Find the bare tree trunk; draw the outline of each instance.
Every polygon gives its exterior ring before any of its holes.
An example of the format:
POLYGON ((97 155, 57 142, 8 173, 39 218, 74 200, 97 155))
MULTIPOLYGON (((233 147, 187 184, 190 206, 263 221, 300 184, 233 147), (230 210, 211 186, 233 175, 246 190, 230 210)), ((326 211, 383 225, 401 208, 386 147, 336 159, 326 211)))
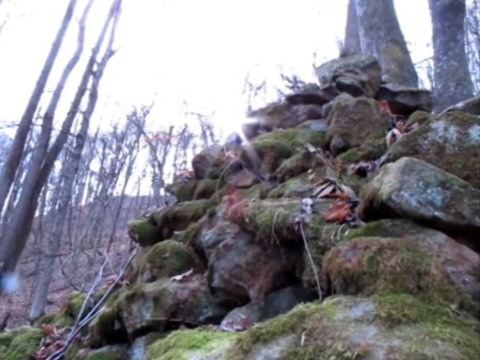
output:
POLYGON ((393 3, 393 0, 355 0, 355 7, 357 15, 359 34, 362 52, 376 56, 379 61, 387 81, 397 85, 412 86, 416 87, 418 84, 418 78, 398 21, 393 3))
POLYGON ((0 177, 0 213, 2 210, 22 157, 25 146, 25 142, 41 97, 54 64, 73 14, 76 4, 76 0, 70 0, 61 25, 56 36, 36 84, 20 122, 7 159, 1 170, 0 177))
POLYGON ((72 102, 66 118, 62 125, 60 132, 45 157, 40 170, 27 176, 28 179, 34 178, 36 182, 30 182, 22 190, 22 194, 13 216, 11 222, 6 229, 2 243, 0 245, 0 264, 3 265, 2 271, 12 271, 14 270, 28 238, 37 205, 39 195, 43 187, 47 180, 52 168, 68 137, 71 127, 80 107, 83 98, 88 89, 88 85, 91 79, 100 78, 103 70, 94 70, 97 63, 97 58, 101 48, 107 31, 111 21, 117 17, 120 10, 121 0, 114 0, 109 15, 108 20, 105 24, 94 48, 84 72, 78 89, 72 102))
POLYGON ((361 47, 359 33, 357 12, 356 14, 355 0, 349 0, 347 14, 347 21, 344 41, 342 50, 341 55, 349 55, 361 52, 361 47))
POLYGON ((464 23, 466 12, 465 0, 429 0, 429 4, 432 21, 433 31, 434 65, 434 110, 438 112, 448 107, 473 96, 473 88, 468 69, 468 65, 465 47, 465 34, 464 23))
POLYGON ((467 10, 466 21, 466 36, 467 54, 474 94, 477 95, 480 93, 480 0, 472 0, 467 10))

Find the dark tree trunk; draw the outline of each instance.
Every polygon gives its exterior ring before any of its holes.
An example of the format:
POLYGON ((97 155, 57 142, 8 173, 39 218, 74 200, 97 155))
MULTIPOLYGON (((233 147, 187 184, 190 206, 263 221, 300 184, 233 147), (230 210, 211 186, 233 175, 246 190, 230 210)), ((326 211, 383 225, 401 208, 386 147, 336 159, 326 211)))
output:
POLYGON ((355 0, 355 7, 358 23, 358 30, 362 52, 374 55, 379 60, 384 76, 388 82, 398 85, 416 87, 418 84, 418 78, 399 24, 393 4, 393 0, 355 0))
POLYGON ((467 58, 465 48, 465 34, 464 23, 466 12, 465 0, 429 0, 429 4, 433 29, 434 65, 434 110, 438 112, 448 107, 473 96, 473 88, 468 68, 467 58))

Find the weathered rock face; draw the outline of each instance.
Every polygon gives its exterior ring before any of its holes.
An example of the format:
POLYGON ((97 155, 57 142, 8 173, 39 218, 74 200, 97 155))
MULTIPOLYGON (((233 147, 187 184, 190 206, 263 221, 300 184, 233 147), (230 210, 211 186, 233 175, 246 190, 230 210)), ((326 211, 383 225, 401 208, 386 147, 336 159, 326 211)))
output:
POLYGON ((354 96, 366 96, 373 97, 377 92, 379 88, 381 79, 380 72, 381 74, 380 66, 376 58, 370 55, 360 54, 332 60, 316 68, 316 74, 320 84, 326 86, 333 84, 340 92, 344 91, 354 96))
POLYGON ((385 165, 374 179, 367 185, 362 198, 363 214, 368 220, 369 216, 397 215, 429 224, 434 227, 453 232, 466 233, 477 233, 480 229, 480 191, 461 179, 425 162, 414 158, 404 157, 394 163, 385 165))
POLYGON ((329 125, 327 135, 330 142, 330 149, 333 154, 337 155, 353 147, 357 147, 369 140, 384 139, 386 130, 389 123, 389 119, 386 113, 381 110, 377 102, 373 99, 361 98, 354 98, 348 95, 344 94, 335 99, 327 120, 329 125))
POLYGON ((125 289, 116 294, 115 298, 111 300, 110 306, 104 309, 95 322, 91 326, 92 337, 91 341, 93 346, 99 346, 105 339, 114 342, 122 339, 121 333, 123 332, 134 338, 151 330, 163 331, 171 324, 175 325, 182 324, 198 324, 219 323, 229 310, 216 302, 210 292, 203 276, 194 275, 176 279, 160 279, 154 282, 137 286, 131 289, 125 289), (108 334, 118 334, 112 337, 108 334))
MULTIPOLYGON (((470 256, 469 262, 470 271, 465 278, 460 280, 457 275, 452 279, 447 270, 446 265, 437 260, 439 258, 435 252, 428 253, 421 250, 415 238, 359 237, 337 246, 327 254, 324 260, 324 272, 332 291, 337 294, 353 295, 392 294, 410 294, 427 299, 434 299, 438 302, 466 309, 474 313, 477 309, 472 295, 478 298, 479 280, 474 278, 472 262, 478 263, 480 259, 474 252, 465 249, 464 254, 457 253, 451 258, 455 261, 460 261, 464 259, 462 255, 470 256), (472 291, 471 295, 466 291, 472 291)), ((425 248, 431 248, 431 244, 424 244, 425 248)))
POLYGON ((415 111, 420 110, 429 112, 432 111, 433 103, 431 92, 424 89, 396 86, 389 84, 381 86, 376 96, 377 100, 384 100, 388 102, 390 108, 394 114, 398 114, 407 117, 415 111))
POLYGON ((253 240, 252 236, 242 233, 243 236, 238 236, 224 241, 215 248, 211 255, 208 276, 209 285, 214 293, 218 293, 223 297, 245 303, 249 300, 258 301, 272 291, 299 281, 300 271, 299 266, 302 253, 302 247, 282 247, 268 246, 253 240))
MULTIPOLYGON (((257 134, 261 131, 270 131, 278 129, 292 128, 308 120, 319 119, 322 117, 322 104, 329 101, 321 101, 319 97, 323 95, 318 94, 316 97, 312 94, 304 94, 300 93, 294 98, 289 100, 287 99, 285 103, 273 103, 263 108, 254 111, 248 114, 248 118, 255 119, 254 123, 258 125, 257 134), (315 102, 323 102, 320 105, 315 102)), ((246 136, 250 140, 255 136, 246 136)))
POLYGON ((457 176, 470 183, 477 188, 480 188, 480 165, 478 149, 480 148, 480 118, 474 115, 458 111, 446 112, 438 118, 432 120, 427 122, 414 131, 405 135, 392 145, 387 154, 386 162, 391 162, 406 156, 410 156, 427 162, 457 176))
POLYGON ((426 303, 407 295, 386 295, 367 298, 359 298, 344 296, 331 298, 320 304, 316 303, 299 306, 289 313, 263 323, 240 334, 207 330, 189 330, 172 333, 169 337, 154 342, 148 349, 149 359, 179 358, 190 359, 269 359, 322 358, 347 359, 362 358, 375 360, 394 359, 406 360, 410 359, 437 358, 453 360, 467 360, 477 358, 480 354, 475 327, 478 323, 467 317, 454 314, 446 308, 433 304, 426 303))
POLYGON ((401 239, 405 241, 417 251, 430 258, 430 260, 438 263, 442 270, 462 291, 476 301, 480 301, 480 255, 476 252, 466 246, 461 244, 440 231, 425 227, 406 219, 386 219, 367 223, 360 227, 349 232, 347 239, 349 240, 364 236, 386 238, 392 238, 401 239))
POLYGON ((192 249, 188 248, 183 244, 179 242, 171 240, 167 240, 156 244, 148 249, 143 256, 138 256, 134 259, 133 266, 133 272, 131 279, 137 283, 146 283, 156 281, 157 279, 170 277, 184 273, 192 269, 198 273, 202 272, 203 267, 197 256, 192 249))
POLYGON ((225 151, 224 147, 218 144, 214 144, 204 150, 194 157, 192 161, 192 165, 194 173, 196 179, 203 179, 208 176, 209 172, 216 168, 221 167, 225 162, 225 151))
POLYGON ((290 105, 323 105, 331 101, 337 94, 337 92, 333 93, 329 93, 326 91, 321 89, 318 85, 314 84, 307 84, 298 91, 292 94, 288 94, 284 100, 290 105))

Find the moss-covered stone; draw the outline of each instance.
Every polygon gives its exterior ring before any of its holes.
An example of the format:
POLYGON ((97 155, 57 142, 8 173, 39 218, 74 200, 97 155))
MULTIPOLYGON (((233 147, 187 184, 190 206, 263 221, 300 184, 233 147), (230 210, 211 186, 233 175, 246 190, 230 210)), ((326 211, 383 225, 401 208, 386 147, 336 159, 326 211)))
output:
POLYGON ((201 199, 209 199, 215 192, 219 188, 224 184, 220 179, 215 180, 210 178, 206 178, 201 180, 191 179, 186 182, 181 182, 175 183, 169 186, 169 190, 174 194, 179 202, 190 201, 201 199))
POLYGON ((367 140, 356 147, 352 148, 338 156, 338 160, 339 160, 345 163, 354 163, 362 161, 373 161, 378 159, 384 154, 387 149, 385 138, 378 138, 376 139, 367 140))
POLYGON ((155 221, 157 228, 160 230, 161 234, 160 240, 170 239, 173 236, 175 231, 180 231, 184 230, 193 222, 200 220, 204 215, 208 213, 209 209, 214 208, 219 200, 214 197, 210 199, 204 199, 187 202, 179 203, 173 206, 168 207, 156 212, 152 215, 155 221))
POLYGON ((147 360, 185 360, 195 358, 199 358, 206 353, 223 347, 227 344, 232 335, 226 332, 211 330, 192 329, 172 332, 166 338, 157 340, 148 346, 146 356, 147 360))
MULTIPOLYGON (((331 110, 328 117, 329 128, 327 134, 328 141, 330 142, 330 150, 336 155, 366 143, 376 144, 384 139, 388 124, 388 116, 380 110, 378 103, 373 99, 361 97, 355 98, 346 94, 342 94, 335 99, 331 110)), ((369 155, 377 155, 381 148, 373 145, 371 147, 365 146, 365 152, 369 155)), ((359 156, 351 153, 346 160, 350 161, 359 156)))
POLYGON ((425 111, 420 110, 416 110, 418 111, 413 112, 408 118, 406 125, 407 127, 414 126, 418 127, 431 120, 432 117, 430 113, 425 111))
POLYGON ((368 296, 373 294, 394 293, 408 293, 432 301, 469 310, 474 311, 474 305, 472 300, 448 275, 441 263, 432 256, 416 247, 412 241, 402 238, 360 237, 337 246, 328 252, 323 261, 323 269, 334 292, 339 294, 368 296))
POLYGON ((40 329, 27 326, 23 326, 21 327, 6 331, 0 334, 0 360, 24 360, 29 358, 38 348, 42 338, 42 334, 40 329))
POLYGON ((458 315, 444 307, 424 302, 405 294, 396 295, 379 295, 372 298, 355 298, 342 296, 328 299, 321 304, 315 303, 298 306, 287 314, 260 324, 234 337, 224 358, 233 359, 257 359, 261 354, 267 358, 274 353, 276 359, 340 359, 357 360, 361 359, 384 360, 393 360, 428 359, 439 358, 452 360, 459 359, 472 359, 480 356, 480 347, 478 343, 478 321, 468 316, 458 315))
POLYGON ((192 250, 188 248, 182 243, 172 240, 166 240, 153 246, 142 256, 140 260, 135 262, 133 277, 138 282, 149 282, 154 281, 159 278, 165 277, 165 278, 180 274, 191 269, 202 270, 202 266, 199 260, 192 250))
POLYGON ((269 192, 267 198, 274 199, 274 198, 295 197, 308 197, 313 190, 314 186, 308 182, 307 176, 302 175, 288 180, 280 184, 273 189, 269 192))
POLYGON ((142 246, 147 246, 152 245, 162 240, 162 233, 154 223, 149 219, 138 219, 129 221, 128 226, 128 233, 131 238, 142 246))
POLYGON ((331 201, 322 199, 314 203, 315 213, 309 216, 302 216, 301 199, 291 199, 273 200, 268 200, 253 202, 243 201, 233 207, 229 212, 227 216, 229 220, 236 223, 244 229, 250 231, 256 235, 258 239, 271 243, 280 242, 286 243, 291 242, 302 242, 302 237, 297 219, 303 218, 303 226, 306 236, 310 239, 314 238, 318 240, 319 230, 325 223, 320 214, 326 211, 331 203, 331 201))
POLYGON ((320 146, 324 143, 322 134, 302 129, 280 129, 260 135, 256 138, 246 147, 242 150, 239 156, 240 160, 249 167, 257 171, 273 172, 280 165, 281 161, 294 155, 295 151, 302 148, 306 143, 310 143, 315 146, 320 146))
POLYGON ((276 172, 277 177, 280 181, 284 181, 289 179, 293 177, 296 177, 314 168, 318 163, 318 159, 311 153, 306 151, 302 151, 283 161, 279 167, 276 172))
POLYGON ((426 122, 417 129, 403 136, 392 145, 389 150, 387 155, 386 162, 393 162, 403 157, 410 156, 427 162, 455 175, 468 182, 474 186, 480 189, 480 163, 478 160, 478 149, 480 146, 480 124, 477 116, 459 111, 452 111, 444 114, 440 117, 426 122))

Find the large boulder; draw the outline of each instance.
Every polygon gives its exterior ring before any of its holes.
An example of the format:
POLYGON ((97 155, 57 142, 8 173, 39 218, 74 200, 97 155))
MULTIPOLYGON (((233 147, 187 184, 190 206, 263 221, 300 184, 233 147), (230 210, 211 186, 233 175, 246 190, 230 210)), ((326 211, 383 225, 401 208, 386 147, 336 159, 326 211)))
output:
MULTIPOLYGON (((423 251, 415 238, 358 237, 350 241, 344 242, 329 251, 323 260, 323 270, 333 293, 337 294, 369 296, 373 294, 392 293, 406 293, 446 305, 450 305, 474 312, 477 310, 473 296, 478 298, 479 282, 474 277, 472 262, 479 260, 479 256, 467 248, 462 254, 458 252, 450 257, 459 262, 466 253, 466 258, 470 263, 470 273, 466 272, 467 278, 461 280, 457 276, 451 277, 448 271, 452 266, 447 262, 442 263, 436 256, 439 251, 423 251), (464 290, 473 290, 472 295, 464 290), (470 280, 476 284, 466 284, 470 280), (472 289, 472 285, 477 289, 472 289)), ((456 245, 450 243, 453 249, 457 249, 456 245)), ((433 248, 426 243, 424 248, 433 248)), ((450 250, 446 248, 441 251, 450 250)))
POLYGON ((289 105, 323 105, 331 101, 338 94, 334 93, 330 93, 321 89, 317 84, 306 84, 297 91, 291 94, 286 95, 285 100, 289 105))
POLYGON ((330 144, 330 150, 336 155, 348 150, 348 149, 368 144, 375 141, 379 141, 383 142, 386 130, 389 124, 389 118, 387 113, 382 111, 377 101, 365 97, 355 98, 347 94, 342 94, 335 99, 327 119, 329 126, 327 133, 327 138, 330 144))
POLYGON ((480 117, 475 115, 459 111, 449 111, 425 123, 417 129, 403 136, 390 147, 385 162, 392 162, 406 156, 414 157, 425 161, 459 177, 480 189, 480 163, 479 159, 480 137, 480 117))
POLYGON ((362 54, 357 54, 351 56, 335 59, 321 65, 315 69, 317 78, 321 86, 334 85, 340 91, 344 91, 354 96, 363 96, 374 97, 380 87, 381 73, 380 66, 376 58, 370 55, 362 54))
POLYGON ((151 344, 148 349, 149 359, 203 359, 208 360, 227 359, 232 360, 255 359, 343 359, 398 360, 425 359, 468 360, 480 357, 480 348, 478 342, 478 320, 464 314, 458 314, 448 308, 422 301, 407 295, 386 295, 358 298, 346 296, 331 297, 322 303, 301 304, 286 314, 257 325, 241 333, 222 332, 209 329, 202 329, 175 331, 165 338, 160 339, 151 344))
POLYGON ((156 281, 157 279, 170 277, 184 273, 190 270, 195 270, 195 272, 201 272, 203 267, 197 256, 192 250, 181 243, 173 240, 167 240, 156 244, 151 247, 143 254, 137 255, 132 262, 133 272, 131 278, 135 283, 144 283, 156 281))
POLYGON ((242 231, 242 235, 227 239, 216 246, 210 257, 208 276, 209 286, 213 292, 238 305, 244 304, 249 301, 259 301, 271 292, 279 288, 287 286, 298 281, 300 272, 302 253, 302 248, 297 246, 274 246, 255 241, 252 236, 242 231))
POLYGON ((219 144, 214 144, 204 149, 193 158, 192 162, 192 166, 194 173, 196 179, 204 179, 216 169, 221 168, 226 162, 225 154, 226 154, 225 148, 219 144))
MULTIPOLYGON (((290 102, 280 102, 272 103, 263 108, 251 111, 247 117, 255 121, 245 124, 244 129, 245 136, 250 140, 256 135, 255 132, 258 134, 263 131, 266 132, 278 129, 292 128, 306 121, 316 119, 320 119, 322 116, 322 106, 315 103, 301 103, 306 101, 304 96, 301 101, 298 99, 294 100, 290 99, 290 102), (297 103, 299 104, 292 104, 292 101, 297 103), (256 125, 257 129, 253 131, 256 125)), ((327 100, 322 103, 328 102, 327 100)))
MULTIPOLYGON (((443 229, 450 233, 469 234, 476 235, 480 230, 480 191, 461 179, 434 166, 421 160, 409 157, 405 157, 393 163, 384 165, 374 179, 365 187, 361 201, 360 212, 365 219, 393 216, 399 216, 429 224, 433 227, 443 229)), ((476 246, 480 245, 477 238, 476 246)))
POLYGON ((239 158, 246 166, 249 169, 261 177, 266 176, 276 170, 282 161, 294 155, 297 150, 302 148, 307 143, 317 146, 321 146, 325 143, 323 134, 303 129, 295 128, 297 129, 281 129, 260 135, 248 144, 243 146, 239 158))
POLYGON ((466 294, 475 300, 480 302, 480 255, 471 249, 445 234, 437 230, 422 226, 410 220, 404 219, 386 219, 362 224, 364 225, 355 229, 351 229, 345 237, 346 241, 361 237, 365 237, 400 238, 407 242, 415 249, 421 253, 434 259, 445 274, 462 289, 463 293, 466 294))
POLYGON ((427 90, 423 89, 385 84, 386 85, 381 85, 376 97, 379 100, 384 100, 388 101, 389 107, 394 114, 402 115, 407 117, 415 111, 420 110, 431 112, 433 107, 433 102, 431 92, 427 90))
POLYGON ((203 275, 194 275, 170 279, 162 279, 146 284, 138 284, 133 287, 123 289, 115 294, 115 295, 90 324, 91 340, 91 346, 96 347, 110 343, 124 342, 127 336, 133 339, 150 331, 165 331, 169 326, 177 327, 183 324, 198 325, 204 324, 219 323, 230 309, 220 304, 210 292, 203 275))

